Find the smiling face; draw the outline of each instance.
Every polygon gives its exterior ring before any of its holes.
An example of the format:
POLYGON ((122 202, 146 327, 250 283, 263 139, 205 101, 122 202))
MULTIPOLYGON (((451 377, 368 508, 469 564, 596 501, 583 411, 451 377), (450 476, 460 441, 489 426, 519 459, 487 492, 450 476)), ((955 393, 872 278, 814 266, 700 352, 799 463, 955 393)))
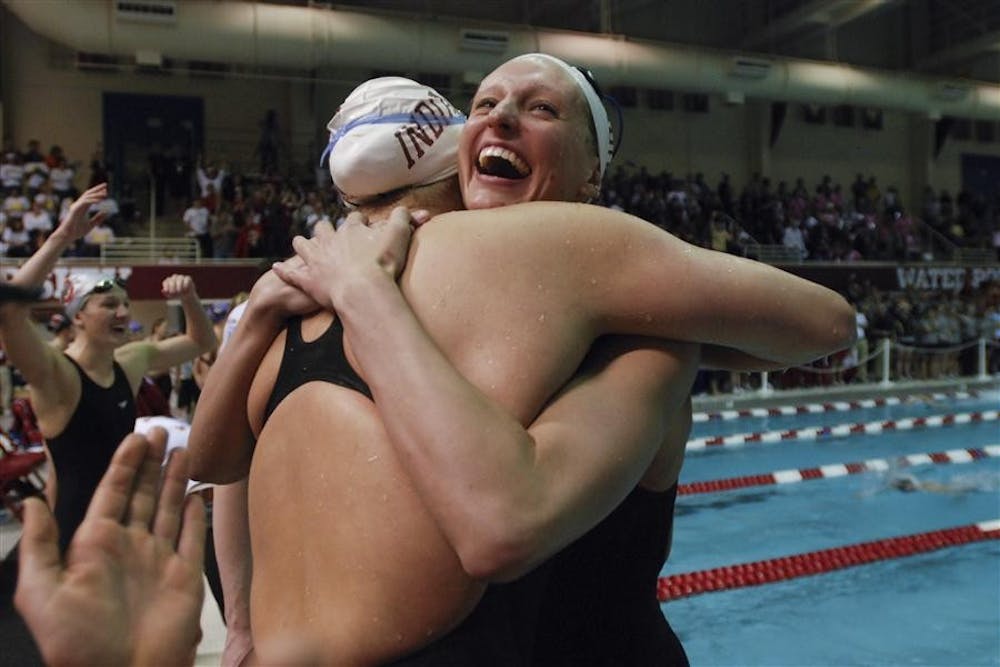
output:
POLYGON ((117 346, 129 340, 130 304, 127 293, 118 285, 110 290, 88 296, 83 306, 74 317, 78 332, 95 342, 106 341, 117 346))
POLYGON ((577 84, 560 67, 543 59, 528 57, 513 60, 501 66, 483 80, 473 101, 459 146, 459 173, 464 201, 468 209, 487 208, 535 200, 564 201, 585 201, 596 194, 598 162, 588 109, 577 84))

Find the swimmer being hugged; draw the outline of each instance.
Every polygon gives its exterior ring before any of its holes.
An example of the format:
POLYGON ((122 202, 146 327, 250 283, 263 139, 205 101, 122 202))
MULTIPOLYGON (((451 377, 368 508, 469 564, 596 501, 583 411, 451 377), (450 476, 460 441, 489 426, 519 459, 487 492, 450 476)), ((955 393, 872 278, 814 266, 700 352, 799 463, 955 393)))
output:
MULTIPOLYGON (((605 167, 606 115, 598 122, 576 78, 548 56, 516 58, 483 81, 464 131, 454 114, 426 122, 411 113, 421 103, 441 96, 413 81, 374 79, 351 94, 332 121, 331 173, 338 188, 376 224, 354 216, 337 232, 321 222, 313 240, 296 239, 297 258, 282 265, 255 285, 244 316, 208 380, 190 438, 194 478, 227 483, 249 474, 249 511, 253 554, 252 629, 260 660, 268 661, 267 645, 293 633, 332 663, 528 665, 551 556, 601 521, 638 486, 662 499, 655 517, 668 519, 690 418, 688 395, 697 364, 709 358, 739 368, 778 368, 803 362, 851 344, 854 313, 834 292, 766 266, 692 247, 638 219, 603 208, 540 199, 582 202, 594 197, 605 167), (411 218, 399 203, 437 215, 411 238, 411 218), (457 152, 465 203, 504 209, 462 212, 457 180, 451 176, 457 152), (373 155, 383 165, 355 183, 349 176, 373 155), (479 169, 494 157, 509 164, 479 169)), ((653 562, 666 556, 662 539, 651 553, 653 562)), ((676 643, 660 631, 652 644, 676 643)))

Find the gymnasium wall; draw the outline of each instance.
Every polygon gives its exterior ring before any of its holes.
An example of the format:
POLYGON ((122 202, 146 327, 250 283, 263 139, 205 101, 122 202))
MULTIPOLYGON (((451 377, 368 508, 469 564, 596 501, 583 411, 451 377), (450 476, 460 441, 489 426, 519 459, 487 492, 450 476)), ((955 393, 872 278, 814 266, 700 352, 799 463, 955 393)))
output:
MULTIPOLYGON (((204 100, 205 153, 208 159, 228 161, 236 171, 252 169, 261 120, 270 108, 278 113, 283 154, 301 178, 311 176, 325 141, 325 124, 348 91, 373 72, 352 70, 316 72, 314 79, 277 73, 251 78, 205 76, 179 71, 163 74, 138 73, 128 66, 120 71, 83 71, 76 65, 76 54, 33 33, 13 15, 0 9, 0 71, 2 78, 3 135, 21 148, 31 139, 40 139, 44 148, 58 142, 71 159, 83 161, 80 178, 86 178, 86 164, 101 138, 103 92, 196 96, 204 100)), ((700 172, 714 185, 722 172, 729 173, 737 191, 755 171, 776 182, 802 176, 810 189, 825 173, 847 188, 857 173, 876 176, 882 189, 895 184, 906 203, 916 203, 924 183, 956 193, 961 187, 960 159, 964 153, 1000 156, 1000 142, 948 139, 937 157, 932 157, 934 123, 908 113, 884 111, 882 130, 864 129, 856 117, 854 127, 835 127, 828 109, 826 122, 820 125, 805 123, 800 105, 790 103, 773 147, 768 144, 771 131, 770 102, 749 99, 736 103, 709 95, 707 113, 685 111, 682 92, 674 92, 672 110, 649 109, 641 90, 637 107, 625 109, 625 140, 618 160, 646 166, 652 172, 666 170, 679 175, 700 172)), ((460 106, 468 102, 467 91, 447 90, 460 106)))

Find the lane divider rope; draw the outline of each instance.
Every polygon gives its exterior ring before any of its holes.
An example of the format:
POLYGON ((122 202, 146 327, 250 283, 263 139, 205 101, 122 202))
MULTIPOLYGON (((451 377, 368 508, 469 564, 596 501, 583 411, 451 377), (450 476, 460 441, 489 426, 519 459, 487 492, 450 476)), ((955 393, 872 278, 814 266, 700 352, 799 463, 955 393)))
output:
MULTIPOLYGON (((787 416, 847 411, 899 405, 907 399, 920 394, 903 397, 892 396, 859 400, 791 405, 710 412, 694 412, 693 417, 694 423, 702 423, 717 420, 727 421, 741 418, 787 416)), ((953 399, 958 400, 978 397, 980 393, 976 390, 929 394, 931 400, 940 400, 953 399)))
POLYGON ((792 440, 813 440, 825 437, 843 437, 856 435, 877 434, 889 431, 898 431, 994 421, 1000 417, 1000 410, 986 411, 919 417, 864 423, 851 423, 784 430, 736 434, 724 436, 711 436, 692 439, 686 443, 686 451, 690 452, 703 450, 709 447, 742 446, 751 443, 767 443, 792 440))
POLYGON ((951 464, 966 463, 987 458, 1000 457, 1000 443, 974 448, 949 450, 941 452, 920 453, 903 456, 895 459, 872 459, 860 462, 833 464, 810 468, 782 470, 760 474, 714 480, 678 484, 678 495, 690 495, 719 492, 742 488, 780 484, 795 483, 808 480, 839 477, 870 472, 884 472, 894 467, 909 467, 933 464, 951 464))
POLYGON ((657 586, 657 597, 662 602, 710 592, 759 585, 819 574, 878 561, 904 557, 974 542, 1000 539, 1000 518, 985 522, 923 533, 878 540, 782 557, 660 577, 657 586))

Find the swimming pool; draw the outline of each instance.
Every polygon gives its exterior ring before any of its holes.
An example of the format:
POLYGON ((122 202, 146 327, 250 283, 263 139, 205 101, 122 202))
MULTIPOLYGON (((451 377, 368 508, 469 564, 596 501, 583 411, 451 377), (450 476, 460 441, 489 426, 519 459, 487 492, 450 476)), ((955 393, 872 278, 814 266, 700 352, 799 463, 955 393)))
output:
MULTIPOLYGON (((923 397, 856 409, 817 409, 801 414, 703 421, 694 425, 692 440, 727 434, 730 443, 689 450, 681 485, 781 471, 782 484, 766 477, 747 487, 678 497, 672 555, 662 575, 677 575, 1000 519, 1000 449, 983 447, 1000 444, 999 392, 992 390, 961 398, 923 397), (889 487, 888 479, 904 470, 921 482, 937 482, 960 490, 952 493, 904 492, 889 487), (768 443, 735 435, 784 431, 787 437, 768 443), (949 415, 978 414, 966 424, 949 424, 949 415), (839 464, 867 462, 874 471, 839 464), (796 472, 821 467, 829 475, 796 472), (838 425, 857 428, 811 430, 838 425), (949 451, 950 456, 920 456, 949 451), (908 455, 911 465, 899 462, 908 455), (794 437, 805 429, 805 439, 794 437)), ((670 599, 661 606, 689 653, 693 666, 775 665, 1000 665, 1000 540, 990 539, 778 582, 670 599)))

